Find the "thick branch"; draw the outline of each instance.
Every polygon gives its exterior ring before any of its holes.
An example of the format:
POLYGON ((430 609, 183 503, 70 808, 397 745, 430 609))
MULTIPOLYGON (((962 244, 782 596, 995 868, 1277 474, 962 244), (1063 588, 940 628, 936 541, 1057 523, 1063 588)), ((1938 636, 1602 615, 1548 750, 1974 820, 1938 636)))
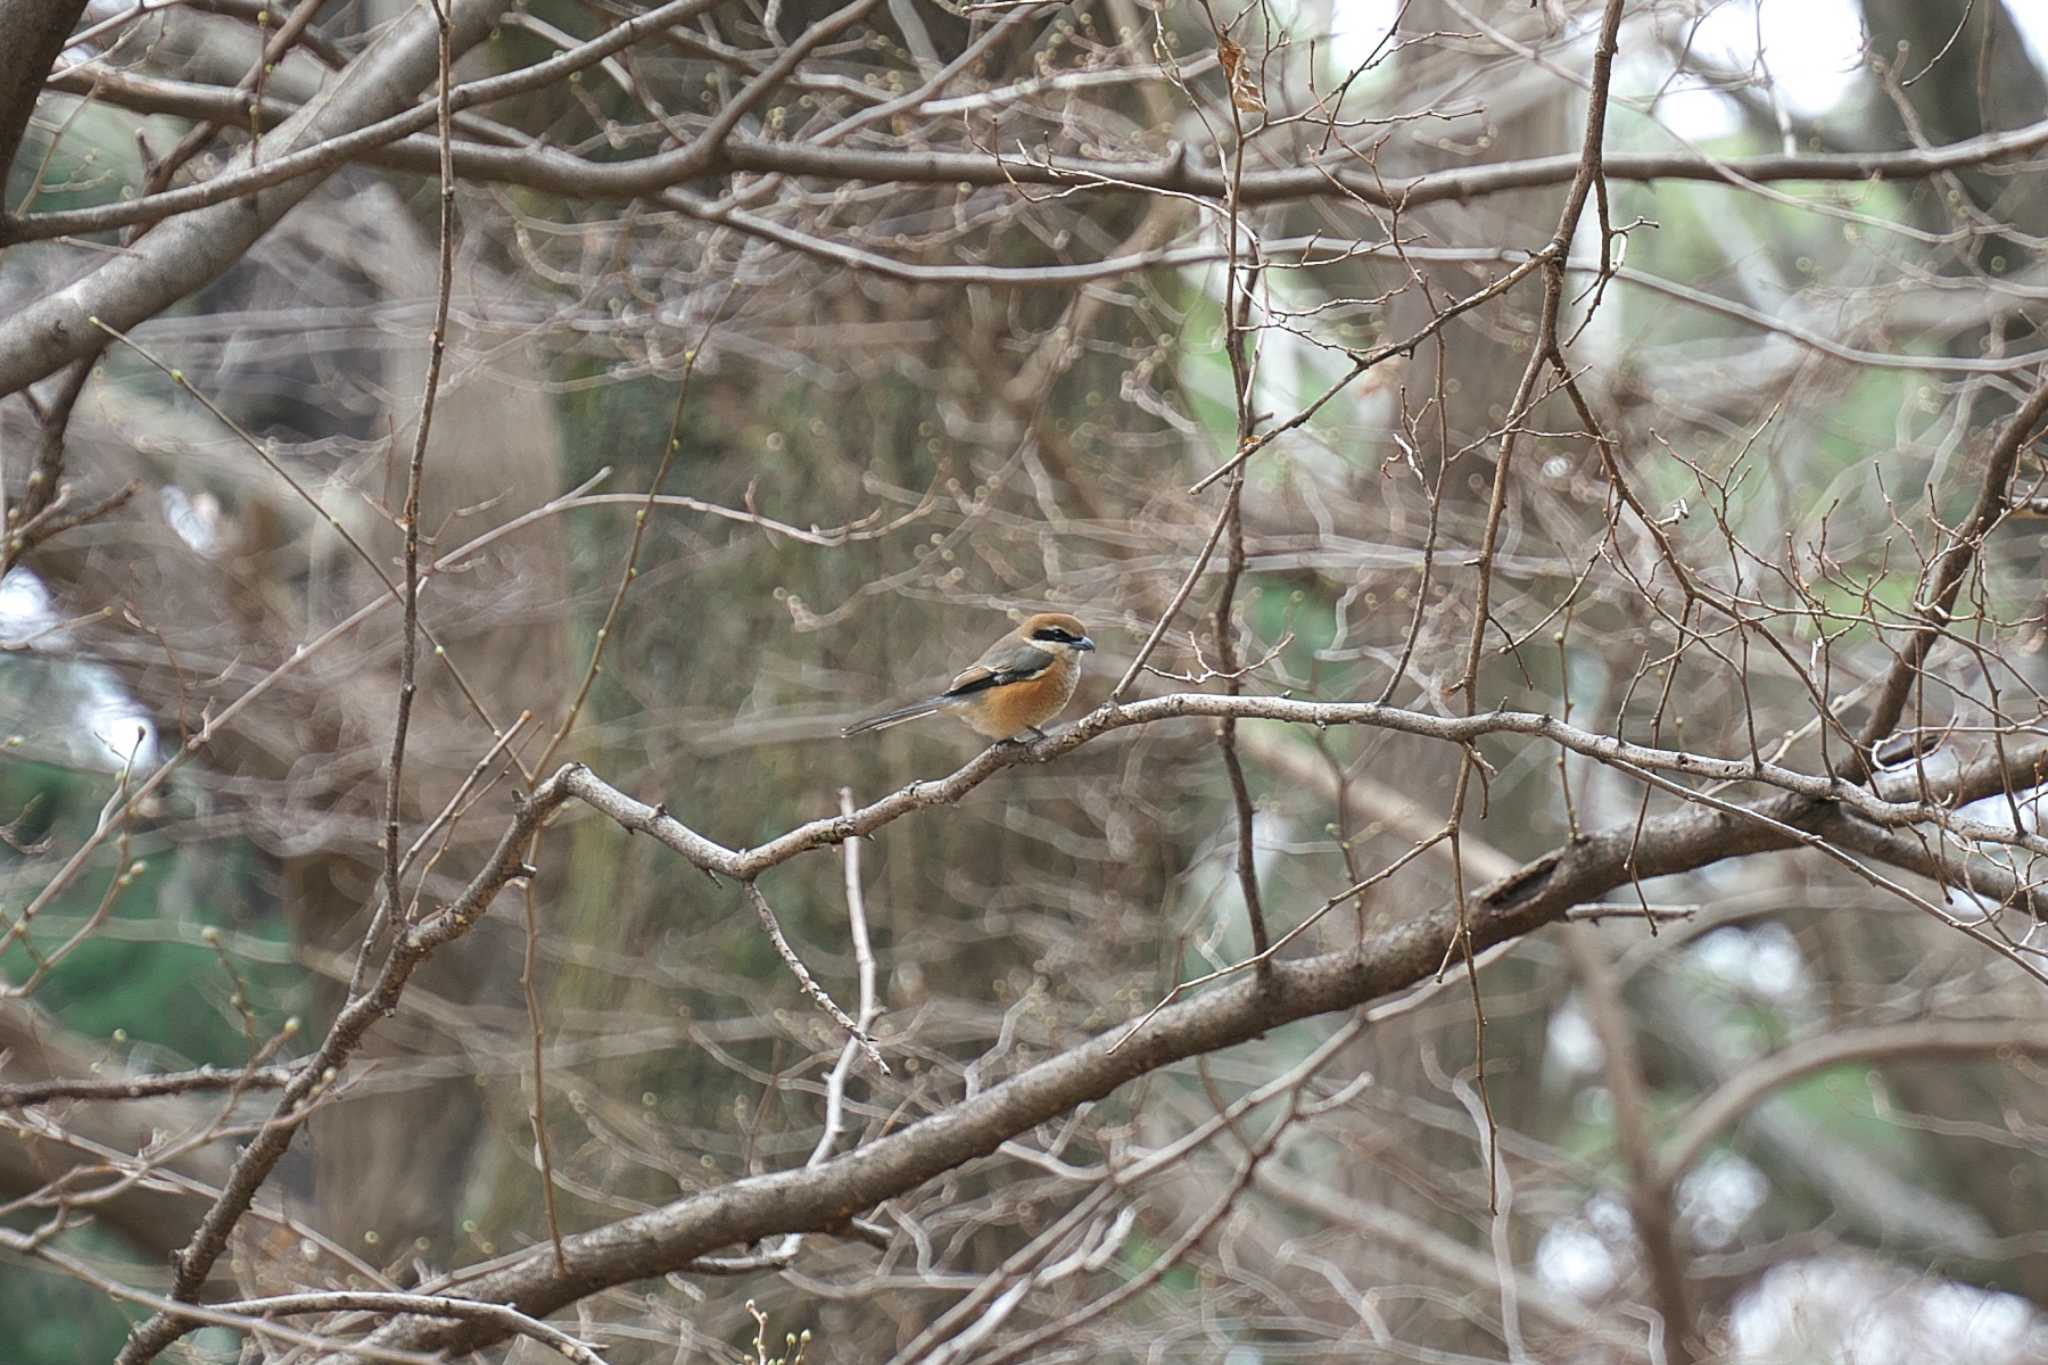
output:
MULTIPOLYGON (((223 273, 261 236, 316 188, 332 165, 269 190, 189 215, 156 231, 72 285, 24 307, 0 326, 0 395, 11 394, 103 344, 95 318, 125 332, 223 273)), ((423 7, 408 14, 357 60, 332 87, 334 94, 310 104, 262 142, 266 158, 325 139, 411 106, 437 69, 437 28, 431 14, 423 7)), ((482 39, 509 0, 454 0, 452 46, 458 54, 482 39)))
MULTIPOLYGON (((838 182, 1056 187, 1098 186, 1119 192, 1150 191, 1222 199, 1229 178, 1223 169, 1192 165, 1183 151, 1138 162, 1058 158, 1013 161, 977 152, 900 151, 831 146, 734 136, 709 149, 700 144, 623 162, 592 162, 536 142, 517 148, 460 144, 456 160, 463 180, 505 183, 583 199, 634 199, 734 171, 803 176, 838 182)), ((1603 158, 1601 172, 1610 181, 1675 179, 1729 184, 1811 181, 1911 180, 2019 156, 2048 147, 2048 120, 2022 129, 1968 139, 1945 146, 1892 152, 1764 156, 1720 161, 1689 154, 1620 155, 1603 158)), ((260 165, 224 173, 201 184, 93 209, 47 213, 0 224, 0 243, 105 230, 217 204, 304 176, 328 174, 348 160, 366 157, 432 125, 435 107, 429 102, 393 115, 378 125, 280 157, 273 148, 260 165)), ((1408 211, 1427 205, 1574 182, 1582 162, 1577 153, 1391 178, 1333 163, 1244 172, 1241 202, 1247 206, 1329 197, 1408 211)), ((466 109, 562 79, 565 73, 626 45, 616 31, 535 67, 455 87, 453 107, 466 109)), ((427 172, 427 150, 414 143, 411 159, 427 172)))
MULTIPOLYGON (((1017 1134, 1163 1066, 1249 1040, 1282 1024, 1361 1004, 1423 981, 1438 972, 1461 928, 1454 908, 1442 908, 1391 923, 1353 950, 1274 964, 1272 972, 1160 1010, 1137 1033, 1124 1023, 953 1108, 828 1162, 742 1181, 564 1240, 565 1272, 549 1250, 465 1286, 470 1294, 538 1317, 612 1285, 684 1268, 712 1250, 784 1233, 831 1230, 868 1208, 994 1150, 1017 1134)), ((702 867, 704 858, 764 870, 808 850, 844 841, 970 788, 1005 766, 1065 751, 1108 729, 1222 704, 1221 710, 1278 703, 1279 699, 1185 695, 1095 712, 1080 724, 1035 746, 995 745, 944 783, 919 784, 862 810, 799 827, 749 854, 725 850, 622 794, 579 765, 566 767, 538 787, 463 895, 402 938, 372 991, 351 1003, 284 1093, 276 1118, 286 1121, 354 1051, 376 1019, 395 1009, 409 976, 431 952, 466 933, 510 881, 527 873, 517 854, 547 814, 574 796, 628 827, 658 834, 702 867)), ((1795 795, 1781 795, 1748 807, 1692 808, 1583 837, 1491 884, 1471 901, 1465 923, 1475 953, 1555 922, 1576 905, 1639 879, 1675 874, 1746 854, 1802 846, 1800 837, 1832 816, 1835 807, 1795 795)), ((177 1263, 180 1281, 195 1284, 225 1246, 227 1234, 284 1151, 296 1125, 279 1120, 243 1151, 221 1197, 177 1263)), ((474 1323, 447 1326, 406 1319, 385 1330, 379 1345, 467 1350, 504 1338, 503 1328, 474 1323)), ((121 1357, 125 1365, 151 1359, 185 1329, 176 1315, 160 1315, 138 1330, 121 1357)), ((1940 795, 1961 802, 1971 794, 1956 787, 1940 795)))
MULTIPOLYGON (((1151 1015, 1141 1032, 1123 1024, 941 1114, 823 1164, 739 1182, 563 1241, 567 1272, 547 1253, 471 1283, 469 1293, 539 1317, 611 1285, 681 1269, 710 1251, 780 1233, 824 1231, 994 1149, 1018 1134, 1165 1065, 1247 1041, 1281 1024, 1371 1001, 1435 975, 1461 930, 1455 909, 1441 908, 1387 926, 1353 950, 1275 964, 1268 977, 1248 978, 1151 1015)), ((918 784, 863 809, 803 825, 753 851, 728 850, 611 787, 581 765, 570 765, 539 785, 463 895, 400 939, 373 990, 352 1002, 282 1096, 274 1121, 242 1154, 224 1192, 177 1263, 181 1291, 189 1294, 225 1247, 228 1233, 283 1154, 296 1125, 288 1121, 350 1057, 376 1019, 395 1010, 408 978, 433 951, 468 932, 510 880, 529 873, 517 856, 542 819, 573 796, 634 830, 648 831, 701 867, 749 878, 800 854, 862 835, 919 809, 953 800, 1005 767, 1066 752, 1109 730, 1186 714, 1265 714, 1332 723, 1400 722, 1417 732, 1498 723, 1514 712, 1448 719, 1369 705, 1299 703, 1284 699, 1183 694, 1098 711, 1037 745, 996 744, 943 782, 918 784)), ((1474 953, 1517 938, 1562 918, 1573 906, 1636 880, 1678 873, 1749 853, 1803 846, 1802 837, 1837 813, 1836 805, 1789 793, 1743 808, 1720 802, 1586 836, 1481 890, 1464 917, 1474 953)), ((502 1338, 502 1329, 474 1323, 443 1327, 406 1320, 387 1330, 383 1344, 466 1350, 502 1338)), ((158 1315, 131 1337, 122 1365, 150 1360, 184 1329, 175 1316, 158 1315)), ((1559 725, 1545 716, 1518 718, 1539 733, 1559 725)), ((1957 786, 1938 794, 1962 802, 1973 794, 1957 786)), ((1859 789, 1839 787, 1845 794, 1885 806, 1859 789)), ((2003 782, 1979 767, 1970 777, 2003 782)))
MULTIPOLYGON (((191 1301, 228 1244, 231 1233, 285 1153, 306 1110, 357 1049, 374 1022, 395 1012, 409 978, 433 952, 467 933, 508 883, 528 872, 520 857, 540 823, 567 798, 559 775, 538 787, 503 835, 489 860, 460 897, 398 938, 373 988, 345 1006, 316 1053, 301 1063, 260 1133, 240 1154, 229 1177, 185 1248, 173 1257, 173 1298, 191 1301)), ((161 1311, 133 1330, 118 1359, 121 1365, 136 1365, 153 1359, 191 1325, 187 1319, 161 1311)))
MULTIPOLYGON (((956 1106, 823 1164, 745 1180, 564 1240, 570 1273, 559 1273, 547 1249, 464 1286, 469 1295, 541 1317, 612 1285, 679 1270, 699 1255, 780 1233, 823 1231, 996 1149, 1007 1139, 1172 1063, 1241 1043, 1288 1022, 1365 1003, 1432 978, 1450 950, 1458 917, 1445 907, 1394 921, 1353 950, 1276 963, 1269 980, 1242 976, 1229 986, 1162 1010, 1135 1037, 1125 1022, 956 1106)), ((1468 916, 1475 952, 1520 937, 1561 918, 1572 905, 1604 894, 1631 879, 1685 871, 1741 854, 1788 846, 1785 836, 1753 821, 1714 810, 1687 812, 1590 836, 1484 889, 1474 898, 1468 916)), ((447 1325, 407 1319, 378 1334, 377 1345, 460 1353, 502 1339, 502 1333, 480 1324, 447 1325)), ((1790 824, 1809 803, 1782 797, 1764 804, 1771 817, 1790 824)), ((564 784, 582 794, 581 770, 570 769, 564 784)))
POLYGON ((43 85, 85 7, 84 0, 0 0, 0 103, 0 185, 4 185, 7 172, 19 150, 43 85))

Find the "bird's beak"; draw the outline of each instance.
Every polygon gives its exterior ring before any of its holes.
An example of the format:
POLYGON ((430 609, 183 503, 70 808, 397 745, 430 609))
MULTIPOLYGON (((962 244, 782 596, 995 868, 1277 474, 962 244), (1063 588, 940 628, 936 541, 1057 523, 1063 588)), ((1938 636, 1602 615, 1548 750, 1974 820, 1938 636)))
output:
POLYGON ((1084 636, 1075 642, 1073 646, 1074 650, 1091 652, 1096 650, 1096 646, 1092 639, 1084 636))

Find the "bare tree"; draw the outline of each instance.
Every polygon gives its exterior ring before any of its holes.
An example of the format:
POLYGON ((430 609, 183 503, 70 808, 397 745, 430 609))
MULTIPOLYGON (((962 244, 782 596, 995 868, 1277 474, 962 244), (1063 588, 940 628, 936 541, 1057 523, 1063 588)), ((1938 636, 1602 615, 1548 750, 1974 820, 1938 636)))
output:
POLYGON ((2047 1339, 2040 855, 2043 430, 2040 70, 2017 7, 1867 4, 1868 41, 1816 103, 1770 3, 1138 5, 429 0, 425 7, 0 1, 0 299, 0 676, 10 768, 0 772, 0 1252, 34 1284, 120 1305, 50 1349, 120 1358, 723 1360, 1767 1360, 1849 1352, 1875 1332, 1912 1360, 2023 1361, 2047 1339), (1066 726, 976 751, 934 724, 842 741, 845 722, 954 672, 1010 613, 1049 605, 1083 617, 1103 661, 1066 726))

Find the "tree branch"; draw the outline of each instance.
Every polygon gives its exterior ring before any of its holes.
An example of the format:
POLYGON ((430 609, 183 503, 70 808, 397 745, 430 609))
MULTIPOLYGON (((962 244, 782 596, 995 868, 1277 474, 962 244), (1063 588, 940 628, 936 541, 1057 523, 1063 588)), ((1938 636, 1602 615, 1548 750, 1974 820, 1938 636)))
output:
MULTIPOLYGON (((851 148, 734 136, 709 149, 698 145, 623 162, 592 162, 533 140, 518 148, 457 144, 457 166, 466 181, 506 183, 586 199, 632 199, 730 172, 805 176, 840 182, 1095 188, 1121 193, 1158 192, 1221 200, 1227 191, 1228 170, 1191 165, 1184 152, 1136 162, 1057 157, 1014 161, 978 153, 851 148)), ((1609 180, 1646 182, 1671 179, 1744 187, 1745 182, 1912 180, 2029 154, 2048 146, 2048 119, 2027 127, 1928 149, 1717 159, 1685 154, 1636 154, 1603 157, 1602 174, 1609 180)), ((32 215, 0 224, 0 244, 97 231, 192 211, 310 175, 324 175, 433 125, 434 106, 428 102, 328 142, 312 144, 188 187, 96 208, 32 215)), ((1242 203, 1249 206, 1333 197, 1401 210, 1571 183, 1580 169, 1579 153, 1393 177, 1328 163, 1244 173, 1242 203)), ((536 66, 455 87, 452 100, 458 111, 547 84, 627 46, 617 30, 536 66)), ((412 168, 429 174, 430 147, 409 143, 412 168)), ((630 37, 644 37, 657 13, 667 20, 673 5, 644 17, 630 37)))
POLYGON ((1893 661, 1858 739, 1858 747, 1839 761, 1836 769, 1844 776, 1861 782, 1870 773, 1870 751, 1896 728, 1927 655, 1946 630, 1963 583, 1987 535, 2009 512, 2009 486, 2020 456, 2048 415, 2048 377, 2044 377, 2001 429, 1988 454, 1982 483, 1968 516, 1936 557, 1915 596, 1920 620, 1893 661))
MULTIPOLYGON (((96 348, 103 338, 94 318, 125 332, 225 272, 254 242, 315 189, 338 162, 262 192, 189 215, 154 232, 71 285, 25 306, 0 326, 0 397, 14 392, 96 348)), ((308 104, 261 143, 265 159, 322 141, 412 105, 437 68, 438 34, 432 14, 421 8, 406 15, 347 69, 325 96, 308 104)), ((484 37, 509 0, 452 0, 451 49, 458 56, 484 37)), ((244 150, 237 162, 247 165, 251 154, 244 150)))
POLYGON ((2006 1053, 2048 1059, 2048 1038, 2035 1021, 1920 1021, 1813 1038, 1793 1045, 1737 1073, 1678 1120, 1675 1133, 1658 1159, 1659 1178, 1667 1189, 1674 1186, 1716 1136, 1779 1089, 1818 1072, 1855 1062, 1941 1059, 1980 1060, 2006 1053))
POLYGON ((7 40, 0 48, 0 185, 4 185, 9 170, 19 150, 43 86, 85 7, 85 0, 0 0, 0 32, 7 40))
MULTIPOLYGON (((562 1275, 544 1250, 465 1286, 471 1295, 540 1317, 609 1286, 674 1271, 715 1250, 781 1233, 824 1231, 841 1226, 862 1211, 997 1149, 1006 1140, 1163 1066, 1250 1040, 1283 1024, 1375 1000, 1433 977, 1452 947, 1459 920, 1452 906, 1394 920, 1353 949, 1275 964, 1268 982, 1247 976, 1208 994, 1162 1009, 1136 1037, 1125 1022, 954 1107, 822 1164, 748 1179, 564 1240, 572 1271, 562 1275)), ((1825 817, 1827 809, 1799 796, 1778 796, 1742 811, 1692 809, 1587 835, 1476 892, 1467 921, 1475 952, 1514 940, 1562 918, 1573 906, 1636 880, 1679 873, 1747 854, 1799 846, 1789 834, 1825 817)), ((486 1326, 403 1320, 375 1337, 379 1345, 464 1352, 503 1338, 486 1326)), ((609 812, 638 806, 574 765, 543 784, 551 800, 575 796, 609 812)), ((857 812, 765 846, 775 861, 872 827, 857 812)), ((489 898, 474 885, 463 902, 489 898)))

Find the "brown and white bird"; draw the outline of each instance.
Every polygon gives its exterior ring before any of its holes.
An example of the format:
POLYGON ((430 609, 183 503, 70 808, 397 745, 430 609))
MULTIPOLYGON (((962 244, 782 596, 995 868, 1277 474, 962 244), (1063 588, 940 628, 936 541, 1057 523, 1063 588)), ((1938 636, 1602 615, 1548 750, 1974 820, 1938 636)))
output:
POLYGON ((986 738, 1005 740, 1024 735, 1042 739, 1041 726, 1055 718, 1070 702, 1079 682, 1081 654, 1097 648, 1077 618, 1063 613, 1041 613, 1032 616, 993 644, 974 664, 958 673, 944 693, 856 722, 841 732, 847 736, 878 730, 937 712, 952 715, 986 738))

